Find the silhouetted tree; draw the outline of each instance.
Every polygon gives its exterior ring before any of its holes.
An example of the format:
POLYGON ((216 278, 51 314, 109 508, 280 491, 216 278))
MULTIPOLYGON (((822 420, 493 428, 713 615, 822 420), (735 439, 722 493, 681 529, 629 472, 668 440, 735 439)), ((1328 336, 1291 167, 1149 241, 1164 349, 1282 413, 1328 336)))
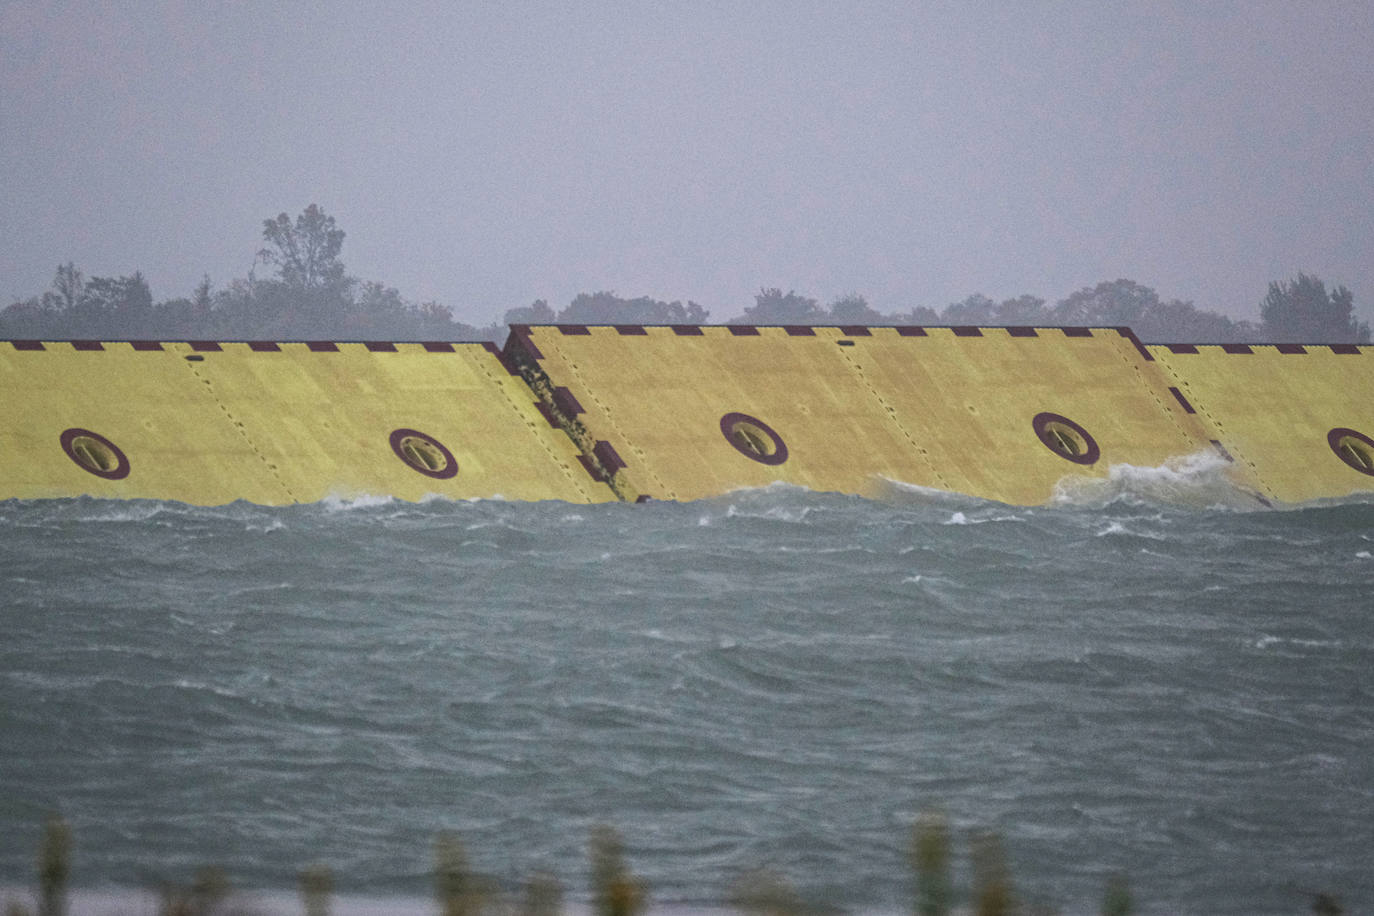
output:
POLYGON ((893 325, 913 325, 920 326, 941 324, 941 315, 932 308, 925 306, 917 306, 905 312, 897 312, 884 317, 893 325))
POLYGON ((290 287, 314 288, 334 285, 345 280, 344 266, 339 259, 345 233, 336 228, 334 218, 327 215, 313 202, 292 222, 285 212, 264 222, 263 239, 269 244, 258 253, 264 261, 277 266, 279 279, 290 287))
POLYGON ((1044 299, 1027 294, 998 303, 984 295, 975 293, 958 303, 953 303, 945 308, 939 317, 940 323, 954 325, 990 325, 994 326, 1011 325, 1045 325, 1054 323, 1050 312, 1046 308, 1044 299))
POLYGON ((83 297, 85 284, 83 275, 69 260, 68 264, 57 266, 52 292, 44 295, 44 306, 60 310, 70 310, 76 307, 83 297))
POLYGON ((1260 339, 1259 330, 1253 322, 1237 321, 1217 313, 1198 309, 1190 302, 1171 300, 1158 303, 1148 310, 1132 328, 1142 340, 1155 343, 1222 343, 1256 341, 1260 339))
POLYGON ((800 325, 825 323, 829 318, 814 299, 802 296, 793 291, 783 294, 780 288, 763 288, 755 297, 755 305, 745 310, 741 323, 800 325))
POLYGON ((689 301, 685 305, 680 301, 666 302, 646 297, 623 299, 608 290, 590 294, 581 293, 557 315, 557 321, 578 324, 703 324, 709 319, 709 312, 696 303, 689 301))
POLYGON ((837 324, 852 325, 879 324, 883 322, 883 315, 872 308, 864 297, 856 293, 851 293, 837 299, 830 303, 829 310, 830 320, 837 324))
POLYGON ((1136 325, 1147 311, 1158 305, 1160 299, 1154 290, 1127 279, 1099 283, 1096 287, 1081 289, 1058 303, 1053 312, 1054 321, 1059 325, 1107 327, 1136 325))
POLYGON ((956 325, 989 325, 997 323, 997 304, 987 296, 974 293, 961 302, 951 304, 944 309, 940 317, 944 323, 956 325))
POLYGON ((110 277, 93 277, 86 283, 79 301, 69 314, 68 319, 74 326, 85 328, 85 333, 94 336, 134 336, 144 334, 150 330, 153 307, 151 290, 141 272, 135 272, 132 276, 110 277))
POLYGON ((1028 294, 1024 294, 1015 298, 1005 300, 997 307, 997 320, 1000 325, 1044 325, 1050 323, 1050 315, 1044 299, 1028 294))
POLYGON ((537 299, 530 306, 513 308, 506 311, 503 317, 504 324, 548 324, 556 321, 556 314, 544 299, 537 299))
POLYGON ((1328 292, 1323 280, 1300 272, 1296 279, 1288 282, 1271 282, 1267 294, 1260 304, 1262 324, 1261 329, 1266 339, 1273 342, 1339 343, 1351 342, 1369 342, 1370 326, 1355 319, 1353 311, 1353 295, 1345 286, 1339 286, 1328 292))

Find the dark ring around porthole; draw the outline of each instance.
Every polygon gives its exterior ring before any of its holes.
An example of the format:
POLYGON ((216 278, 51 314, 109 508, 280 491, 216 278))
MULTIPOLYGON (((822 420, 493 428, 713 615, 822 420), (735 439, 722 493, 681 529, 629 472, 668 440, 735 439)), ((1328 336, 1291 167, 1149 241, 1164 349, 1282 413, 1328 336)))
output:
POLYGON ((115 480, 126 478, 130 472, 130 464, 126 455, 111 441, 98 433, 82 428, 68 428, 60 434, 60 443, 63 450, 74 463, 87 472, 104 479, 115 480))
POLYGON ((1080 425, 1061 415, 1049 412, 1041 412, 1033 418, 1032 425, 1037 436, 1044 445, 1061 458, 1082 465, 1093 465, 1100 458, 1100 448, 1091 435, 1080 425))
POLYGON ((408 428, 398 428, 390 434, 390 444, 393 451, 405 464, 421 474, 438 479, 448 479, 457 475, 458 465, 452 453, 438 440, 417 430, 408 428))
POLYGON ((1328 434, 1328 444, 1337 457, 1356 471, 1369 476, 1374 476, 1374 439, 1353 429, 1347 428, 1333 428, 1328 434))
POLYGON ((743 413, 732 412, 724 415, 720 421, 720 429, 727 442, 743 455, 762 464, 774 466, 784 463, 789 455, 786 444, 775 430, 759 419, 743 413))

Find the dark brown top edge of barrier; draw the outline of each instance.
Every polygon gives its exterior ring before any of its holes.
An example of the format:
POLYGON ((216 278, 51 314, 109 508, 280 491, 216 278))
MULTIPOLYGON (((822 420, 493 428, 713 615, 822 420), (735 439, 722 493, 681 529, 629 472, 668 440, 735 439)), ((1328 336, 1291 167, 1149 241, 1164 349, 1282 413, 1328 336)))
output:
POLYGON ((293 339, 272 340, 224 339, 72 339, 66 338, 49 340, 0 338, 0 344, 9 343, 13 349, 23 351, 45 351, 49 346, 68 345, 79 351, 101 351, 109 349, 112 345, 127 344, 135 351, 146 352, 164 351, 168 345, 183 343, 198 352, 222 352, 224 347, 231 345, 245 345, 255 352, 280 352, 285 344, 305 344, 309 350, 316 352, 337 352, 341 346, 357 344, 372 352, 398 352, 398 346, 404 344, 418 344, 428 352, 443 353, 455 352, 459 347, 484 346, 492 342, 483 340, 428 341, 411 340, 397 341, 362 340, 315 340, 293 339))

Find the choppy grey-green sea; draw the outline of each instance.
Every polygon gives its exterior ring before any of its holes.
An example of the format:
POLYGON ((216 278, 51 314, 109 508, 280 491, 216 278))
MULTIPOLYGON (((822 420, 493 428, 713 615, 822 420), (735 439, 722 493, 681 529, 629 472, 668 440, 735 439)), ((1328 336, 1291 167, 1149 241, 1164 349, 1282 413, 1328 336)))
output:
POLYGON ((615 825, 656 907, 719 907, 742 871, 768 866, 809 900, 872 913, 911 910, 908 846, 918 812, 942 808, 955 830, 957 883, 967 887, 969 833, 1000 830, 1019 900, 1095 913, 1108 875, 1127 873, 1139 913, 1304 913, 1322 891, 1359 913, 1374 906, 1374 501, 1359 499, 1275 511, 1257 508, 1208 477, 1161 470, 1126 474, 1046 508, 1016 508, 893 486, 887 499, 869 500, 776 487, 696 503, 603 506, 370 499, 281 508, 80 500, 0 503, 0 886, 31 885, 43 819, 61 811, 74 833, 73 884, 85 889, 134 889, 188 879, 198 865, 220 864, 239 887, 291 891, 304 865, 328 863, 342 893, 425 904, 435 834, 457 831, 475 867, 513 890, 535 871, 553 871, 572 902, 587 897, 586 839, 593 824, 615 825))

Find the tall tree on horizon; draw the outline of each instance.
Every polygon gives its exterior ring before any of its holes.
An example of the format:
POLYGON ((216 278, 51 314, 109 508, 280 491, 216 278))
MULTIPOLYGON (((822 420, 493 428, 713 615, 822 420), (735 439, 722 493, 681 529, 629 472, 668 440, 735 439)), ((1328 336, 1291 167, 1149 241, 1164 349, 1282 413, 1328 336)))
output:
POLYGON ((289 287, 309 289, 341 286, 346 280, 344 266, 339 257, 346 232, 336 228, 334 218, 325 214, 318 205, 311 203, 293 222, 285 212, 264 222, 263 239, 269 245, 260 250, 259 255, 264 261, 277 266, 279 279, 289 287))
POLYGON ((1353 308, 1353 294, 1343 285, 1328 291, 1322 279, 1300 272, 1295 280, 1270 283, 1267 294, 1260 304, 1262 327, 1266 340, 1278 343, 1361 343, 1370 341, 1370 326, 1355 319, 1353 308))

